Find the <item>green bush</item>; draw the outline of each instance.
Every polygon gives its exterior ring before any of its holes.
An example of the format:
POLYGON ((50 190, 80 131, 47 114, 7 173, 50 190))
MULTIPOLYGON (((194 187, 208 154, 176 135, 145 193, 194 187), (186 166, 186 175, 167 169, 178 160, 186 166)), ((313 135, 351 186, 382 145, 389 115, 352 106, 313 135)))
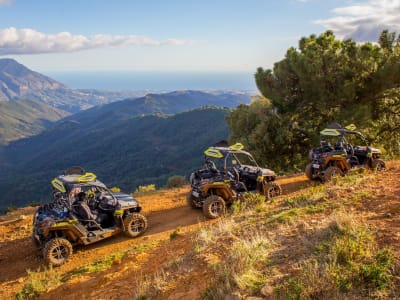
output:
POLYGON ((46 292, 50 289, 56 287, 60 284, 61 280, 60 281, 60 276, 51 266, 47 269, 46 267, 43 271, 40 268, 35 272, 28 270, 28 278, 21 291, 16 294, 15 299, 32 299, 36 298, 41 294, 46 292))
POLYGON ((109 190, 112 192, 116 193, 121 192, 121 189, 117 187, 113 187, 109 190))
POLYGON ((184 186, 186 184, 186 180, 184 176, 176 175, 169 177, 167 181, 167 188, 176 188, 184 186))
POLYGON ((156 191, 156 187, 155 184, 148 184, 150 185, 140 186, 135 190, 135 193, 145 193, 152 192, 156 191))

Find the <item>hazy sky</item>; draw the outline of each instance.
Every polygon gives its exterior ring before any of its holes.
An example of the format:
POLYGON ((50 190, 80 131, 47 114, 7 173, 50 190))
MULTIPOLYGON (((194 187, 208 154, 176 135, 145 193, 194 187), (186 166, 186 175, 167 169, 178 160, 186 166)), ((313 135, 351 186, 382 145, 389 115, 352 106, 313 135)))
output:
POLYGON ((156 0, 0 0, 0 58, 13 58, 37 71, 87 70, 184 70, 253 71, 259 66, 271 68, 273 63, 282 59, 287 49, 292 46, 296 47, 299 39, 314 33, 319 34, 328 29, 333 30, 338 38, 351 37, 360 42, 367 41, 375 42, 383 28, 400 33, 400 0, 362 0, 358 1, 340 0, 156 0))

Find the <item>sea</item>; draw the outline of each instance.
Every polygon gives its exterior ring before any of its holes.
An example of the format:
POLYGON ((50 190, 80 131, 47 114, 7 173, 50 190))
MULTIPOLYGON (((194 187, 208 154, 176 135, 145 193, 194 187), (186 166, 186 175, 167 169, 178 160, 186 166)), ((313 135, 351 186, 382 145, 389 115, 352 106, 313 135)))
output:
POLYGON ((60 71, 54 72, 44 73, 48 76, 58 81, 71 88, 80 89, 119 90, 152 90, 156 91, 197 90, 228 90, 257 91, 254 76, 254 72, 237 71, 233 72, 223 71, 215 71, 211 72, 207 71, 114 71, 110 72, 106 71, 60 71))

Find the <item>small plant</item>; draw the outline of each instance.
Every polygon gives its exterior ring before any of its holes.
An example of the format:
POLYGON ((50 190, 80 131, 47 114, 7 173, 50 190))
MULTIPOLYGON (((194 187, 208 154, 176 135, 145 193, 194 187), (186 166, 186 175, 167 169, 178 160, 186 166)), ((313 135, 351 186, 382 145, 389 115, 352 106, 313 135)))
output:
POLYGON ((232 204, 231 209, 233 214, 237 214, 253 209, 257 209, 262 211, 262 207, 265 203, 265 196, 259 194, 249 193, 245 193, 242 200, 238 201, 236 201, 232 204))
POLYGON ((110 191, 114 193, 118 193, 121 192, 121 189, 117 187, 114 187, 110 188, 110 191))
POLYGON ((61 283, 61 279, 59 274, 50 266, 49 268, 45 268, 43 271, 39 268, 36 272, 28 270, 28 278, 21 291, 18 292, 15 297, 17 299, 31 299, 35 298, 41 294, 46 292, 52 288, 56 287, 61 283))
POLYGON ((69 280, 75 276, 84 274, 89 273, 95 273, 103 271, 108 269, 114 264, 120 262, 123 257, 125 256, 126 252, 120 252, 108 256, 98 260, 88 265, 84 266, 80 268, 67 273, 61 279, 62 282, 65 282, 69 280))
POLYGON ((135 191, 135 193, 140 194, 150 193, 156 191, 156 187, 155 184, 148 184, 150 185, 139 186, 135 191))
POLYGON ((186 180, 184 176, 176 175, 169 177, 166 184, 167 188, 178 188, 183 186, 186 185, 186 180))
POLYGON ((181 228, 179 227, 175 229, 170 235, 170 240, 172 240, 179 236, 179 235, 181 228))
POLYGON ((164 270, 160 270, 162 271, 157 272, 153 275, 149 276, 149 275, 142 276, 137 279, 136 286, 136 290, 134 293, 134 299, 139 299, 143 300, 148 299, 152 299, 161 292, 166 285, 167 285, 168 281, 168 276, 164 270))
POLYGON ((17 208, 13 206, 11 206, 7 207, 4 211, 4 214, 7 214, 11 212, 16 210, 17 208))
POLYGON ((306 195, 302 194, 302 195, 291 197, 286 198, 284 202, 286 205, 292 208, 294 208, 303 207, 308 205, 312 202, 306 195))

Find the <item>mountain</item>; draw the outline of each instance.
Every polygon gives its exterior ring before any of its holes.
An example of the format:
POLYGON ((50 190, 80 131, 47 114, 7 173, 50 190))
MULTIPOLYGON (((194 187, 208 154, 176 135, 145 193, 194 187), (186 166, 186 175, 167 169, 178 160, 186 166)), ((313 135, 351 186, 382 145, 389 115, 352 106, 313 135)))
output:
POLYGON ((60 123, 56 126, 36 136, 11 143, 3 149, 2 158, 8 162, 8 168, 3 168, 4 172, 0 173, 0 210, 9 206, 20 206, 28 203, 42 201, 50 196, 50 180, 67 168, 74 165, 80 165, 89 171, 95 172, 108 186, 117 186, 128 192, 135 190, 138 185, 154 183, 158 185, 164 185, 168 177, 175 175, 187 176, 202 163, 204 149, 222 139, 227 139, 229 132, 224 118, 229 113, 229 109, 206 107, 169 116, 160 113, 123 119, 119 118, 109 119, 108 123, 102 123, 101 116, 98 120, 101 125, 95 127, 96 119, 90 128, 85 121, 70 120, 60 123))
POLYGON ((135 116, 157 113, 170 114, 174 114, 206 106, 215 106, 220 107, 235 108, 241 103, 250 103, 250 95, 243 92, 216 92, 212 93, 208 92, 196 91, 186 90, 188 91, 176 91, 167 93, 153 94, 147 94, 146 96, 138 98, 130 98, 104 105, 100 105, 77 113, 61 121, 64 122, 77 122, 88 127, 98 127, 102 126, 107 127, 112 122, 129 119, 135 116))
MULTIPOLYGON (((0 59, 0 102, 5 101, 25 99, 30 99, 40 101, 59 109, 74 113, 99 105, 102 105, 128 98, 131 102, 135 98, 145 96, 147 91, 113 91, 86 89, 72 89, 46 76, 31 70, 16 61, 12 59, 0 59)), ((178 107, 182 105, 189 109, 209 104, 214 105, 231 107, 233 102, 242 102, 249 103, 251 94, 238 92, 219 92, 198 94, 188 91, 175 92, 176 102, 174 107, 174 103, 168 111, 184 111, 185 107, 178 107), (220 104, 210 103, 201 103, 211 95, 221 102, 220 104), (193 97, 187 95, 191 93, 193 97), (193 100, 193 104, 188 103, 193 100), (225 100, 227 105, 223 105, 225 100)), ((160 109, 165 110, 167 105, 171 105, 171 103, 163 102, 161 94, 150 94, 142 98, 142 105, 140 108, 143 113, 148 113, 160 109)))
POLYGON ((40 101, 49 105, 72 113, 101 104, 107 103, 129 97, 143 95, 143 91, 117 92, 90 90, 82 90, 72 89, 46 76, 31 70, 16 61, 12 59, 0 59, 0 101, 5 101, 25 99, 30 99, 40 101))
POLYGON ((39 133, 49 126, 53 122, 57 121, 69 115, 67 112, 60 110, 38 101, 28 100, 22 100, 18 101, 14 101, 0 102, 0 145, 4 144, 11 141, 34 135, 39 133))

